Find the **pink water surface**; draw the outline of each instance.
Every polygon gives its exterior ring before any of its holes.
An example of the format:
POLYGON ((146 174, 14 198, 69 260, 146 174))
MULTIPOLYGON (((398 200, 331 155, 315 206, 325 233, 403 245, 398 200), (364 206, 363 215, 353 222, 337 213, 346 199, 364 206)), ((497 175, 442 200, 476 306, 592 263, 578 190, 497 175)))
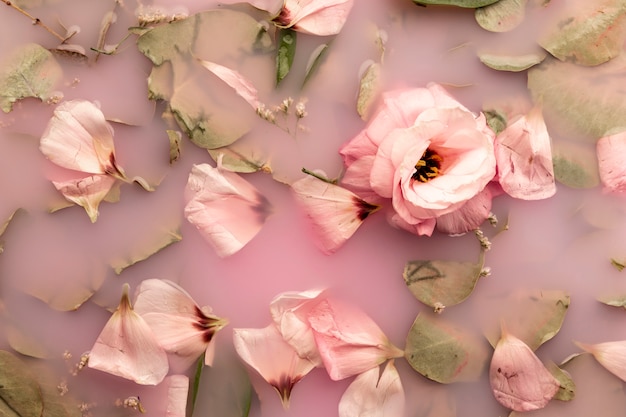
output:
MULTIPOLYGON (((164 278, 180 283, 200 305, 210 305, 218 316, 227 317, 231 324, 216 336, 218 359, 232 350, 232 327, 265 327, 270 321, 268 303, 280 292, 324 287, 366 311, 397 346, 404 347, 406 335, 418 312, 429 310, 411 295, 401 277, 405 262, 414 259, 475 260, 479 251, 474 235, 417 237, 391 227, 383 216, 371 216, 348 243, 333 256, 325 256, 314 246, 309 228, 287 186, 262 173, 245 176, 270 200, 274 211, 261 231, 241 252, 222 260, 183 217, 183 190, 192 164, 212 161, 207 153, 184 139, 181 159, 169 167, 166 127, 160 116, 165 107, 147 100, 146 80, 152 64, 136 50, 133 37, 114 56, 102 56, 89 66, 60 59, 65 75, 60 89, 66 100, 78 98, 99 101, 106 117, 126 123, 114 123, 118 161, 130 175, 139 175, 160 186, 151 194, 135 186, 123 185, 120 203, 101 205, 99 220, 93 225, 80 206, 49 213, 48 208, 61 199, 48 178, 62 171, 38 152, 38 140, 55 107, 30 99, 17 103, 12 113, 0 115, 0 221, 20 207, 28 213, 17 217, 4 237, 5 247, 0 259, 0 293, 11 321, 56 359, 67 349, 75 360, 89 350, 118 302, 123 282, 134 288, 145 278, 164 278), (100 277, 105 281, 92 299, 73 312, 56 311, 20 290, 26 288, 53 288, 100 277), (178 228, 184 239, 116 276, 107 264, 151 243, 160 233, 178 228)), ((525 73, 503 73, 487 69, 477 60, 476 51, 486 47, 513 52, 535 50, 534 39, 543 15, 529 16, 521 30, 496 36, 479 28, 471 11, 446 8, 422 8, 404 0, 357 0, 343 32, 334 39, 326 61, 303 91, 299 91, 308 54, 326 39, 300 35, 296 64, 282 86, 273 92, 271 56, 266 66, 248 73, 257 79, 262 100, 275 105, 287 97, 306 98, 308 116, 300 122, 307 128, 295 138, 260 119, 241 143, 254 145, 268 155, 277 178, 290 182, 301 177, 300 168, 321 169, 333 177, 343 168, 337 149, 365 126, 355 111, 360 66, 365 60, 379 58, 373 35, 376 26, 387 33, 384 88, 423 86, 432 80, 449 86, 450 92, 474 112, 486 103, 525 95, 525 73)), ((526 289, 567 290, 573 300, 560 333, 536 352, 541 359, 558 363, 579 349, 571 341, 592 343, 626 339, 625 311, 601 305, 595 297, 626 293, 626 279, 608 260, 625 257, 626 199, 601 194, 600 189, 576 190, 559 185, 556 197, 543 201, 516 201, 503 195, 495 200, 493 210, 503 222, 508 218, 509 229, 492 238, 493 247, 485 259, 492 275, 480 280, 474 293, 463 303, 445 310, 442 317, 480 334, 509 307, 502 301, 513 291, 526 289)), ((431 399, 442 397, 456 406, 457 417, 503 416, 509 413, 494 400, 485 374, 478 382, 442 386, 416 374, 404 360, 397 363, 407 397, 407 416, 444 416, 443 411, 429 412, 431 399)), ((337 403, 351 380, 334 382, 319 368, 296 385, 289 410, 284 410, 272 388, 251 370, 250 376, 257 395, 249 416, 337 416, 337 403)), ((584 416, 624 416, 624 395, 616 402, 601 384, 615 384, 614 377, 592 362, 572 373, 579 388, 574 402, 551 404, 553 415, 584 416)), ((163 416, 156 390, 88 369, 67 381, 82 395, 101 405, 132 395, 140 395, 148 416, 163 416)), ((38 17, 58 28, 57 20, 82 27, 72 42, 88 46, 94 45, 102 17, 114 3, 65 0, 30 9, 38 17)), ((0 59, 28 41, 54 48, 56 39, 8 7, 0 7, 0 59)), ((113 44, 134 22, 135 1, 126 1, 107 37, 113 44)), ((202 385, 195 415, 204 415, 209 406, 210 386, 202 385)), ((198 2, 182 1, 191 13, 219 5, 210 1, 198 2)), ((0 347, 8 348, 6 330, 0 337, 0 347)), ((207 44, 217 44, 219 39, 206 39, 207 44)))

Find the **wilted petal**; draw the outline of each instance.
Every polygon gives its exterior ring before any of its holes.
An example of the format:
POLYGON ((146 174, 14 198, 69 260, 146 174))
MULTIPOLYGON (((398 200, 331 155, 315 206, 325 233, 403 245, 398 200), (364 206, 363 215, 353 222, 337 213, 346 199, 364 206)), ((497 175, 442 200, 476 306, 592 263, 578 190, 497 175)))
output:
POLYGON ((626 131, 603 137, 598 140, 596 149, 599 167, 600 178, 605 192, 626 192, 626 164, 623 162, 626 161, 626 131))
POLYGON ((294 385, 316 366, 311 361, 301 358, 295 351, 283 338, 274 324, 262 329, 233 329, 233 336, 234 346, 241 359, 254 369, 271 385, 276 389, 285 408, 289 405, 290 396, 294 385))
POLYGON ((507 333, 503 329, 503 334, 496 347, 492 358, 489 372, 490 384, 495 397, 503 406, 516 411, 530 411, 545 407, 558 391, 560 384, 537 357, 529 346, 519 339, 507 333))
POLYGON ((206 240, 212 245, 220 257, 225 257, 233 254, 240 250, 259 232, 271 210, 270 205, 266 198, 261 195, 257 189, 238 175, 222 168, 220 156, 217 169, 208 164, 193 165, 185 191, 187 203, 185 213, 187 220, 195 226, 206 240))
POLYGON ((66 199, 84 208, 93 223, 97 220, 99 213, 98 208, 100 203, 106 196, 114 185, 116 179, 108 175, 92 175, 87 177, 60 182, 52 181, 53 184, 58 191, 61 192, 66 199))
POLYGON ((219 78, 232 88, 234 89, 236 93, 252 106, 254 110, 258 109, 261 103, 258 98, 258 92, 251 82, 244 77, 239 73, 231 69, 209 61, 200 60, 200 64, 219 78))
POLYGON ((226 320, 210 313, 210 308, 200 308, 185 290, 171 281, 156 279, 149 279, 143 281, 138 288, 134 311, 141 316, 153 331, 159 344, 170 356, 171 367, 176 372, 183 372, 193 364, 202 353, 206 352, 205 363, 211 366, 213 358, 213 346, 211 342, 214 335, 227 324, 226 320))
POLYGON ((154 385, 160 383, 168 372, 168 362, 166 353, 158 344, 152 331, 144 319, 132 309, 128 294, 129 286, 125 283, 121 300, 117 309, 106 324, 90 352, 88 366, 115 375, 132 380, 139 384, 154 385))
POLYGON ((291 27, 295 30, 305 33, 322 36, 334 35, 340 32, 353 5, 353 0, 286 0, 280 14, 275 20, 282 26, 291 27))
POLYGON ((389 361, 383 371, 382 375, 379 375, 379 367, 375 367, 357 376, 344 393, 339 404, 339 417, 400 417, 404 416, 405 397, 400 377, 394 364, 393 361, 389 361))
POLYGON ((362 311, 342 303, 325 299, 316 304, 308 315, 309 324, 313 330, 316 343, 326 369, 331 379, 340 380, 363 372, 381 364, 388 359, 404 356, 404 352, 393 345, 374 321, 362 311))
POLYGON ((91 102, 83 100, 74 100, 61 103, 56 109, 40 141, 40 149, 44 155, 57 165, 66 168, 93 174, 109 174, 119 178, 124 178, 123 170, 116 165, 113 137, 113 129, 97 105, 91 102))
POLYGON ((337 250, 351 237, 366 218, 372 213, 378 210, 380 206, 368 203, 347 189, 326 182, 312 176, 307 176, 293 183, 292 188, 298 201, 313 225, 313 230, 317 239, 316 243, 324 253, 329 254, 333 253, 337 250))
POLYGON ((313 332, 307 320, 308 313, 319 300, 323 290, 311 290, 300 292, 287 292, 280 294, 271 301, 270 306, 270 312, 273 319, 284 340, 292 346, 300 357, 308 359, 317 366, 323 366, 322 360, 317 349, 313 332))
POLYGON ((556 193, 556 189, 553 168, 550 139, 540 108, 534 108, 526 115, 521 117, 511 124, 496 137, 496 159, 500 184, 506 193, 515 198, 527 200, 535 200, 548 198, 556 193))
POLYGON ((592 354, 599 363, 609 371, 626 383, 626 340, 621 341, 615 341, 589 345, 589 344, 576 343, 577 346, 592 354))

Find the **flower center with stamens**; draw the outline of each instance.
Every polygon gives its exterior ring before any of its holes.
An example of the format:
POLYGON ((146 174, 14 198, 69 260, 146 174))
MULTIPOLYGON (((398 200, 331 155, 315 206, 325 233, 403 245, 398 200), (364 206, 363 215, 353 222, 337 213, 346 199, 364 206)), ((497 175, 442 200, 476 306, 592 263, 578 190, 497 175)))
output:
POLYGON ((425 183, 439 176, 441 172, 441 163, 443 159, 438 153, 428 147, 420 159, 415 165, 415 171, 411 177, 414 180, 425 183))

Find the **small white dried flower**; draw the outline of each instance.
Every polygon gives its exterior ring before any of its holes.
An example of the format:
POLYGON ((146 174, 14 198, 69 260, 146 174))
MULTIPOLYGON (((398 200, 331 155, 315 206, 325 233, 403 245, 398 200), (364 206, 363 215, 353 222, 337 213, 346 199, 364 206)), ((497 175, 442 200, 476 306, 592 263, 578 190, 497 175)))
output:
POLYGON ((295 114, 298 119, 301 119, 307 116, 305 101, 301 101, 297 103, 296 107, 295 114))
POLYGON ((434 312, 437 314, 441 314, 444 310, 446 307, 446 306, 439 302, 436 302, 434 305, 434 312))

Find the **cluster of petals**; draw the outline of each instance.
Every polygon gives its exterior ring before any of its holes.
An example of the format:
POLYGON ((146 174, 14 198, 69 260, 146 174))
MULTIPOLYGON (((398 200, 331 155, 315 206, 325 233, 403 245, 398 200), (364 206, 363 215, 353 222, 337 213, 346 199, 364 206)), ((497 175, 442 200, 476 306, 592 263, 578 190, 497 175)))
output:
POLYGON ((521 412, 542 409, 555 396, 560 387, 560 383, 556 379, 537 357, 529 346, 521 340, 503 330, 503 333, 495 349, 491 362, 489 372, 490 384, 495 398, 504 406, 512 410, 521 412))
POLYGON ((292 184, 291 187, 298 202, 312 225, 316 244, 325 254, 332 254, 341 247, 356 231, 369 215, 378 210, 380 206, 366 202, 354 193, 347 189, 312 176, 308 175, 292 184))
POLYGON ((84 100, 74 100, 64 102, 57 106, 51 119, 40 140, 40 150, 49 160, 59 166, 82 173, 83 175, 71 180, 53 183, 66 199, 84 207, 93 223, 98 218, 98 206, 113 186, 116 178, 125 180, 125 175, 121 167, 117 165, 113 139, 113 128, 106 120, 97 103, 84 100))
POLYGON ((491 205, 490 194, 481 193, 496 174, 496 160, 494 152, 494 133, 487 125, 483 113, 476 116, 446 92, 440 85, 432 83, 425 88, 403 89, 386 93, 380 106, 364 130, 339 149, 346 168, 342 183, 366 200, 375 203, 391 200, 393 210, 390 214, 390 223, 419 235, 431 235, 439 218, 445 215, 458 216, 458 220, 448 218, 447 224, 457 227, 450 233, 462 233, 476 228, 487 218, 491 205), (429 153, 435 155, 439 164, 432 178, 416 179, 416 171, 422 158, 429 153), (471 201, 475 198, 480 200, 477 204, 471 201))
POLYGON ((216 167, 206 164, 199 164, 192 167, 185 190, 186 205, 184 211, 187 220, 196 227, 204 238, 215 250, 219 257, 227 257, 241 250, 260 230, 271 211, 271 207, 266 198, 262 196, 256 188, 237 174, 223 168, 220 155, 216 167))
POLYGON ((392 344, 372 319, 359 309, 328 297, 324 291, 312 290, 302 292, 289 292, 278 295, 272 302, 269 308, 274 322, 264 329, 234 329, 235 348, 242 359, 263 376, 266 381, 275 387, 281 396, 283 404, 287 404, 293 385, 315 367, 324 365, 331 379, 338 380, 361 374, 376 368, 389 359, 403 356, 404 352, 392 344))
POLYGON ((214 344, 210 343, 215 333, 228 323, 226 321, 210 313, 209 309, 199 307, 186 291, 174 283, 166 280, 150 279, 142 282, 138 288, 134 309, 131 305, 128 293, 129 287, 125 284, 120 304, 102 330, 89 354, 88 366, 121 377, 132 380, 139 384, 150 385, 159 384, 169 372, 180 373, 185 372, 204 352, 206 364, 212 364, 214 344))
POLYGON ((626 164, 623 163, 626 158, 626 131, 620 132, 605 136, 599 139, 596 146, 600 179, 602 183, 604 192, 611 193, 621 193, 626 192, 626 164))

